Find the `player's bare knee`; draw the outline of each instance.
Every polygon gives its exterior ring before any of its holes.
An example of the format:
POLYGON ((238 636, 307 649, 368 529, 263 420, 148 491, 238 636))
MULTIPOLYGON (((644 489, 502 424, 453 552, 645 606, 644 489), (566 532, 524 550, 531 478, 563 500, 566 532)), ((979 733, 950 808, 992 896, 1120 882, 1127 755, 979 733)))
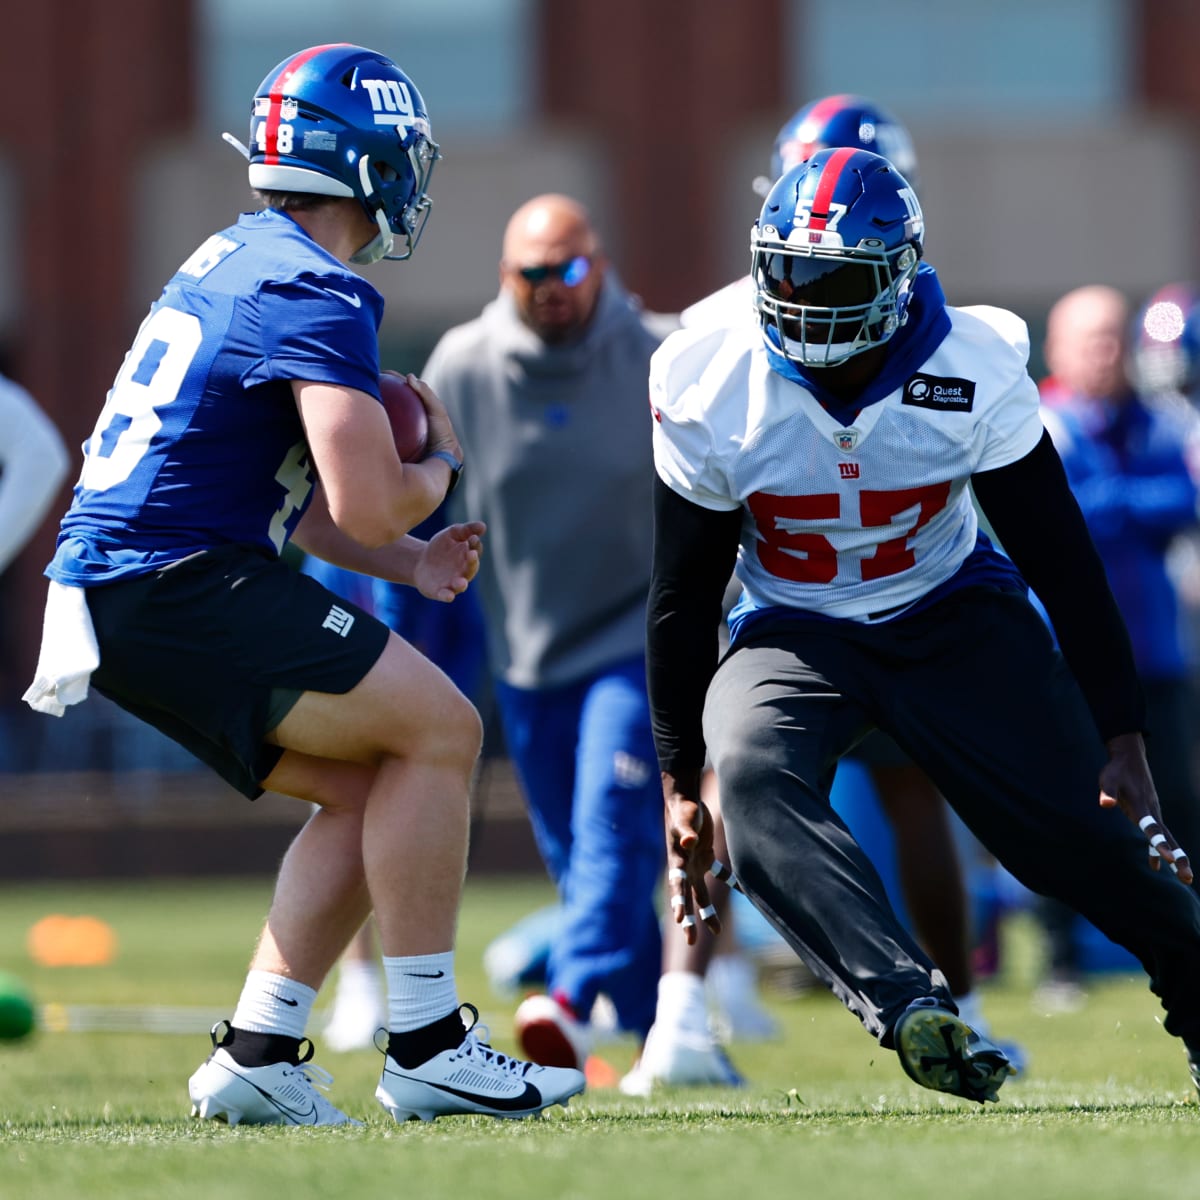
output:
POLYGON ((449 683, 444 687, 431 691, 421 709, 414 744, 395 747, 400 756, 450 764, 460 767, 465 774, 471 772, 481 750, 483 733, 482 721, 474 704, 449 683))
POLYGON ((482 749, 483 733, 483 724, 479 713, 473 703, 457 692, 457 700, 454 706, 454 732, 453 745, 468 771, 472 771, 482 749))

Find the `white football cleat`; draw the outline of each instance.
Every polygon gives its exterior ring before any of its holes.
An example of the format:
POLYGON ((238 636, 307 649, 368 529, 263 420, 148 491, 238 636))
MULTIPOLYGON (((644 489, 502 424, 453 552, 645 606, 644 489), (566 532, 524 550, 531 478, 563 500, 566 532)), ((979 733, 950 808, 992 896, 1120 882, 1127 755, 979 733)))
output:
POLYGON ((403 1068, 387 1054, 376 1097, 398 1123, 415 1118, 427 1122, 444 1115, 478 1114, 510 1119, 532 1116, 555 1104, 566 1105, 570 1097, 583 1092, 586 1082, 583 1072, 573 1069, 542 1066, 499 1053, 487 1044, 488 1029, 478 1023, 478 1011, 466 1004, 474 1019, 462 1042, 455 1050, 446 1050, 414 1068, 403 1068))
MULTIPOLYGON (((327 1072, 304 1061, 297 1065, 279 1063, 256 1067, 243 1067, 220 1045, 217 1031, 227 1022, 219 1022, 212 1031, 214 1051, 189 1080, 189 1093, 192 1103, 192 1115, 204 1119, 215 1119, 234 1126, 242 1122, 251 1125, 302 1125, 306 1126, 360 1124, 332 1104, 318 1089, 328 1087, 333 1078, 327 1072)), ((308 1043, 308 1056, 312 1055, 312 1044, 308 1043)))
POLYGON ((746 1083, 719 1045, 706 1033, 692 1033, 656 1025, 650 1030, 637 1063, 620 1081, 619 1090, 625 1095, 646 1097, 657 1087, 707 1086, 712 1087, 742 1087, 746 1083))

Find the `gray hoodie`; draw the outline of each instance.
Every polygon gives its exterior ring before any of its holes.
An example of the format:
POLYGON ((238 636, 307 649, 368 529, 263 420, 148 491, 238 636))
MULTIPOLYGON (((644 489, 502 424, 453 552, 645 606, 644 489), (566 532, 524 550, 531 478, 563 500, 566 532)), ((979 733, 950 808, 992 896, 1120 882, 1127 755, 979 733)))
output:
POLYGON ((645 604, 651 564, 653 466, 647 380, 650 355, 678 323, 675 317, 646 313, 609 270, 593 318, 578 341, 548 346, 520 320, 511 297, 503 291, 475 320, 449 330, 436 346, 423 374, 447 406, 464 449, 466 471, 455 497, 457 518, 483 519, 488 526, 481 569, 475 584, 486 615, 490 668, 495 676, 516 687, 537 688, 568 684, 612 663, 644 653, 645 604))

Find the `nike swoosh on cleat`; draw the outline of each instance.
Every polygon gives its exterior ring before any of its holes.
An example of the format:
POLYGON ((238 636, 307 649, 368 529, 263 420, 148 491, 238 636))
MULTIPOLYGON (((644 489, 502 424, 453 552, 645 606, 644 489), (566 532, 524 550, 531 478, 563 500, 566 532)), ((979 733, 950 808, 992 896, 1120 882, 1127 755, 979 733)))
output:
POLYGON ((267 1094, 266 1098, 277 1110, 291 1119, 298 1125, 317 1124, 317 1112, 315 1104, 305 1111, 299 1111, 289 1108, 267 1094))
POLYGON ((361 296, 357 294, 346 294, 334 289, 326 288, 325 290, 343 300, 355 308, 360 308, 362 303, 361 296))
POLYGON ((444 977, 444 971, 440 970, 435 973, 423 973, 407 972, 403 973, 408 977, 428 979, 438 979, 444 977))
POLYGON ((310 1103, 307 1109, 303 1110, 294 1109, 281 1102, 270 1092, 242 1076, 237 1077, 248 1083, 256 1091, 273 1107, 282 1114, 295 1121, 296 1124, 316 1124, 317 1118, 317 1109, 315 1104, 310 1103))
POLYGON ((434 1082, 385 1071, 385 1075, 392 1074, 399 1078, 418 1083, 496 1111, 508 1111, 513 1112, 542 1106, 543 1100, 540 1091, 527 1081, 521 1094, 506 1098, 498 1098, 469 1092, 434 1082))

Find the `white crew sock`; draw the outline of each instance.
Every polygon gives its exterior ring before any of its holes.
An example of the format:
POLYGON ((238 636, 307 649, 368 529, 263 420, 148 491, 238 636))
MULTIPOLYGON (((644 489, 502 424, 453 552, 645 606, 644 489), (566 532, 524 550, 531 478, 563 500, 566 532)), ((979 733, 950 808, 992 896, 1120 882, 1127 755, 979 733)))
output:
POLYGON ((459 1006, 454 970, 454 950, 435 954, 405 957, 383 957, 383 963, 387 986, 388 1032, 400 1033, 422 1028, 458 1010, 459 1006))
POLYGON ((303 1038, 317 993, 314 989, 296 980, 269 972, 252 970, 248 974, 230 1025, 248 1031, 303 1038))

